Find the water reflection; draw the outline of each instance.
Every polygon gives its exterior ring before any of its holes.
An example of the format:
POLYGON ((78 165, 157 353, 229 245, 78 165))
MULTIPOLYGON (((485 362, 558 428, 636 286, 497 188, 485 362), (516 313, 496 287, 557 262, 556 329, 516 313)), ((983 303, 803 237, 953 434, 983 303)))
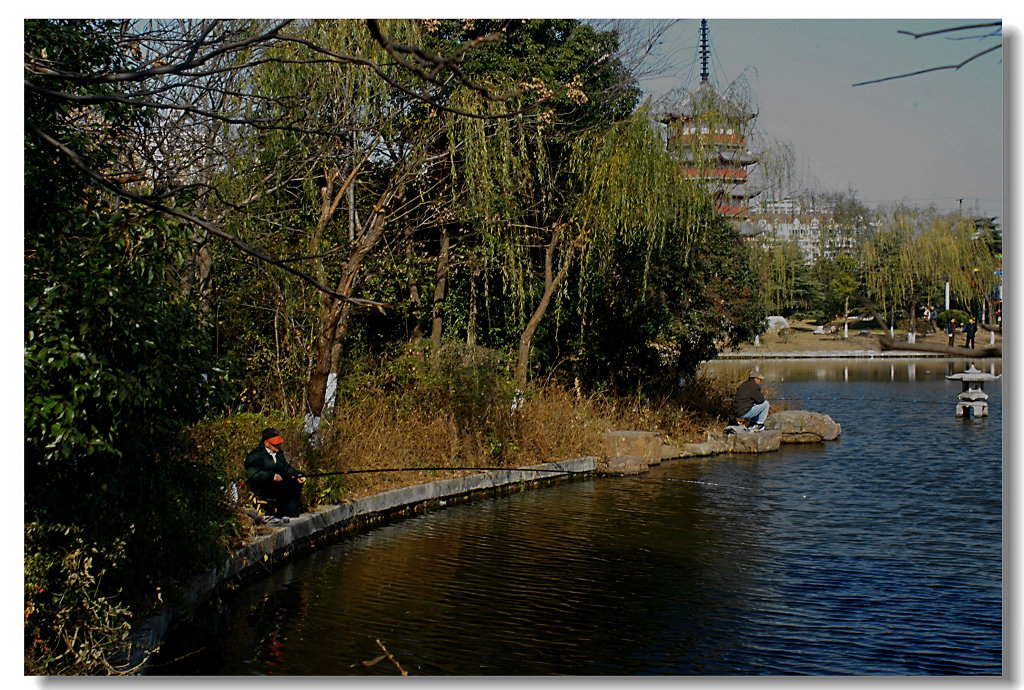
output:
POLYGON ((811 359, 751 359, 717 359, 702 365, 700 372, 739 382, 756 363, 771 382, 817 380, 822 381, 901 381, 934 380, 965 371, 972 365, 982 371, 988 371, 993 375, 1002 375, 1002 359, 938 358, 882 358, 858 359, 853 363, 848 359, 833 358, 811 359))

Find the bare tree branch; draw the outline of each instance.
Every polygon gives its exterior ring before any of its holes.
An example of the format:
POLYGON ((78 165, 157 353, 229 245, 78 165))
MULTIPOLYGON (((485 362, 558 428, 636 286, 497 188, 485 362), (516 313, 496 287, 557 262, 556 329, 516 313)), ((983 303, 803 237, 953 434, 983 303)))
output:
POLYGON ((966 30, 970 30, 978 28, 984 28, 1001 27, 1001 21, 981 24, 967 25, 946 28, 928 32, 916 33, 904 30, 897 31, 897 33, 911 36, 916 39, 918 38, 947 33, 966 30))
POLYGON ((41 61, 26 55, 26 70, 41 76, 50 76, 83 83, 109 83, 136 82, 157 76, 171 74, 183 74, 216 58, 229 53, 236 52, 255 46, 262 45, 277 37, 280 31, 294 20, 286 20, 262 34, 253 36, 243 40, 224 44, 204 55, 198 57, 198 52, 206 37, 218 21, 204 28, 199 38, 193 41, 186 57, 179 62, 141 70, 87 74, 70 72, 48 68, 43 65, 41 61))
POLYGON ((165 215, 179 219, 195 225, 218 237, 226 240, 244 253, 268 264, 274 265, 299 278, 325 294, 360 307, 391 308, 390 303, 351 297, 328 287, 306 273, 291 266, 286 259, 282 259, 257 250, 225 230, 203 219, 180 210, 167 207, 145 196, 137 194, 115 184, 106 177, 85 164, 78 154, 54 139, 38 128, 30 121, 26 121, 26 128, 41 139, 58 150, 80 170, 103 187, 119 195, 133 200, 165 215))
MULTIPOLYGON (((959 63, 934 67, 883 78, 865 81, 852 84, 854 87, 905 78, 942 70, 957 70, 975 60, 1002 47, 1002 42, 974 54, 959 63)), ((915 40, 919 38, 981 28, 988 28, 1001 27, 1001 22, 986 23, 955 26, 927 32, 916 33, 900 29, 897 33, 912 36, 915 40)), ((1001 30, 991 32, 982 38, 1000 35, 1001 30)))
POLYGON ((851 86, 859 86, 915 76, 931 72, 945 70, 958 70, 962 67, 970 62, 1002 47, 1001 43, 976 54, 957 64, 941 66, 878 79, 855 83, 851 86))
POLYGON ((461 48, 454 56, 447 58, 435 55, 415 46, 407 46, 393 42, 384 35, 377 19, 367 19, 366 24, 371 35, 397 63, 429 82, 440 86, 444 84, 438 79, 444 70, 452 71, 461 83, 492 101, 505 101, 522 94, 521 90, 503 95, 495 95, 488 89, 471 81, 458 67, 467 51, 483 43, 497 43, 501 38, 499 34, 493 33, 474 39, 461 48), (419 64, 403 59, 402 54, 412 55, 419 59, 419 64))
MULTIPOLYGON (((549 99, 540 99, 519 110, 493 114, 475 113, 451 107, 443 103, 436 98, 412 88, 395 79, 378 64, 370 59, 342 55, 300 37, 287 35, 287 40, 304 45, 314 51, 333 58, 343 63, 361 65, 369 68, 388 84, 402 93, 415 99, 427 103, 438 110, 466 117, 485 120, 504 119, 529 113, 549 99)), ((429 83, 443 85, 438 76, 424 73, 420 67, 397 56, 399 50, 380 34, 380 38, 374 37, 394 57, 399 64, 415 73, 429 83)), ((489 100, 495 102, 503 102, 523 93, 517 92, 503 96, 496 96, 484 87, 474 84, 465 78, 461 71, 454 67, 449 67, 465 85, 482 94, 489 100)), ((449 63, 441 62, 434 65, 435 71, 449 63)), ((376 20, 367 20, 368 25, 376 20)))

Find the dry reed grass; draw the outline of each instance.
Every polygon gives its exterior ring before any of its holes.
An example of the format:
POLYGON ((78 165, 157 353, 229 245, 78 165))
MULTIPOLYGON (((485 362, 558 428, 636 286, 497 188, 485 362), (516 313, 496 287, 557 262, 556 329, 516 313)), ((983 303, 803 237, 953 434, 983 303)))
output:
POLYGON ((339 472, 347 470, 373 470, 426 467, 422 472, 380 472, 344 474, 339 480, 346 500, 421 482, 466 475, 470 471, 454 469, 461 467, 515 467, 601 454, 601 433, 615 429, 659 431, 670 440, 681 442, 701 438, 707 429, 720 423, 710 410, 690 410, 668 401, 654 405, 644 400, 623 400, 547 387, 530 389, 518 411, 504 410, 509 419, 503 437, 492 431, 480 432, 460 430, 453 414, 442 409, 406 409, 395 396, 372 395, 340 402, 325 425, 315 462, 305 465, 318 472, 339 472))

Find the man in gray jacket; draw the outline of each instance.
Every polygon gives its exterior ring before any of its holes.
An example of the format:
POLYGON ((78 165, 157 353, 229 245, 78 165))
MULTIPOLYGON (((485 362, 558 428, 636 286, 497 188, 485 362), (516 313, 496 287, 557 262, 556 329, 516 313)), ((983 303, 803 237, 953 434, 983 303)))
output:
POLYGON ((742 424, 755 431, 760 431, 764 429, 764 423, 768 415, 769 403, 765 400, 761 388, 763 377, 756 367, 749 372, 747 380, 739 386, 734 401, 734 409, 737 419, 737 424, 742 424))

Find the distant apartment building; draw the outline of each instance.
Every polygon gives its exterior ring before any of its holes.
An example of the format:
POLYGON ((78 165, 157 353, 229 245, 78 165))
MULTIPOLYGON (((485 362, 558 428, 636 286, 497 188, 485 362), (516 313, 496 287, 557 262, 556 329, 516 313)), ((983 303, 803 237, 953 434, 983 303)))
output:
POLYGON ((751 204, 749 211, 749 222, 756 230, 756 237, 766 248, 777 242, 793 241, 798 246, 808 262, 814 261, 821 257, 832 258, 838 254, 855 252, 859 238, 856 230, 836 224, 832 211, 808 205, 794 198, 774 201, 762 201, 751 204))

